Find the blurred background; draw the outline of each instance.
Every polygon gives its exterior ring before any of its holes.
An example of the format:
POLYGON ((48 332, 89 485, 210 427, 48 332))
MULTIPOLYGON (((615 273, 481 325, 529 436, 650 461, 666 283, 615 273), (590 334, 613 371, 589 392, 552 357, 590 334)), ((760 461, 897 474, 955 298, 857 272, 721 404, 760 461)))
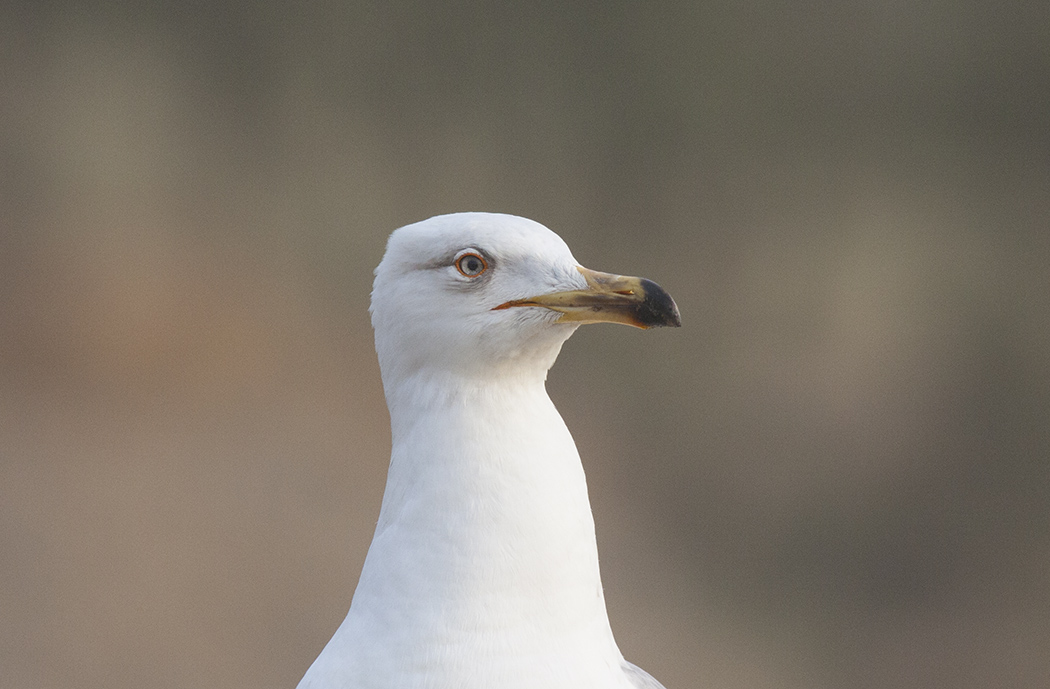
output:
POLYGON ((609 610, 623 652, 672 689, 1050 687, 1050 6, 1040 2, 611 2, 169 3, 4 2, 0 11, 0 680, 2 688, 293 687, 345 615, 379 509, 389 447, 387 420, 367 313, 372 271, 393 228, 443 212, 484 209, 530 216, 560 233, 587 267, 654 278, 677 298, 684 328, 647 333, 609 325, 583 328, 566 346, 548 385, 578 442, 590 482, 609 610))

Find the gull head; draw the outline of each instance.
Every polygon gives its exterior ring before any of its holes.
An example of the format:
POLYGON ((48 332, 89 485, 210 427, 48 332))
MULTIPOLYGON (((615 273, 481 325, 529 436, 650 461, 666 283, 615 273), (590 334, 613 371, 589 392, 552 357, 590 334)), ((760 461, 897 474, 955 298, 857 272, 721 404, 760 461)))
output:
POLYGON ((376 271, 370 309, 380 364, 385 384, 421 373, 487 377, 499 372, 538 373, 543 376, 553 363, 564 341, 583 323, 612 322, 643 328, 680 325, 679 311, 668 293, 649 280, 591 271, 580 266, 563 240, 543 225, 521 217, 489 213, 458 213, 439 216, 397 229, 389 239, 386 252, 376 271))

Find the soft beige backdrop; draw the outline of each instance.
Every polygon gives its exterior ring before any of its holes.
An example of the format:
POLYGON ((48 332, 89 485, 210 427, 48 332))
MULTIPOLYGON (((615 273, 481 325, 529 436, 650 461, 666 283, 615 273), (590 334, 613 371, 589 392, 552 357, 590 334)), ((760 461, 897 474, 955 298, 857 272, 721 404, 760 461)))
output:
POLYGON ((1050 687, 1050 31, 1050 10, 1040 2, 684 3, 161 3, 5 2, 0 14, 0 688, 292 688, 345 614, 379 507, 389 439, 367 313, 371 274, 392 228, 445 211, 496 210, 530 216, 560 232, 586 266, 653 277, 679 300, 684 328, 646 333, 613 326, 586 327, 568 343, 548 385, 580 444, 590 481, 611 615, 624 652, 673 689, 1050 687))

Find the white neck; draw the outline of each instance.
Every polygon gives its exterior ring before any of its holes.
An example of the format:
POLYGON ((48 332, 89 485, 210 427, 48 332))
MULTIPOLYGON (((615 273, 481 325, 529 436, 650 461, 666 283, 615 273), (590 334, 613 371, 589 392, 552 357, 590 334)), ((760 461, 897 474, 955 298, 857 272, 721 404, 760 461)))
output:
POLYGON ((471 665, 463 678, 450 668, 448 678, 459 686, 516 686, 539 662, 551 665, 553 686, 574 680, 558 668, 563 657, 578 667, 581 656, 617 669, 622 659, 611 635, 601 586, 595 536, 583 469, 572 438, 544 388, 542 372, 534 376, 489 381, 445 378, 440 385, 420 373, 387 389, 393 435, 391 463, 378 526, 348 616, 333 641, 342 655, 355 655, 355 663, 374 664, 371 673, 393 673, 407 688, 424 670, 431 679, 443 653, 471 665), (365 651, 349 648, 364 643, 365 651))

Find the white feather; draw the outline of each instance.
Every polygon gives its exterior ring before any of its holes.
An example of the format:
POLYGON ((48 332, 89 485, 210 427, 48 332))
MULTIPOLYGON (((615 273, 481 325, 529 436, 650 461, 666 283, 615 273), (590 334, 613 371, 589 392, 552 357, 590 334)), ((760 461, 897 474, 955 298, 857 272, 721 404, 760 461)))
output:
POLYGON ((574 442, 543 386, 547 372, 575 325, 553 323, 557 315, 539 308, 492 310, 498 304, 540 293, 585 288, 574 257, 559 237, 538 223, 511 216, 475 213, 441 216, 395 231, 376 273, 371 312, 392 429, 392 454, 380 517, 348 615, 300 683, 298 689, 630 689, 645 675, 624 661, 611 633, 600 579, 594 529, 583 469, 574 442), (464 278, 451 261, 463 249, 478 250, 490 264, 482 280, 464 278))

